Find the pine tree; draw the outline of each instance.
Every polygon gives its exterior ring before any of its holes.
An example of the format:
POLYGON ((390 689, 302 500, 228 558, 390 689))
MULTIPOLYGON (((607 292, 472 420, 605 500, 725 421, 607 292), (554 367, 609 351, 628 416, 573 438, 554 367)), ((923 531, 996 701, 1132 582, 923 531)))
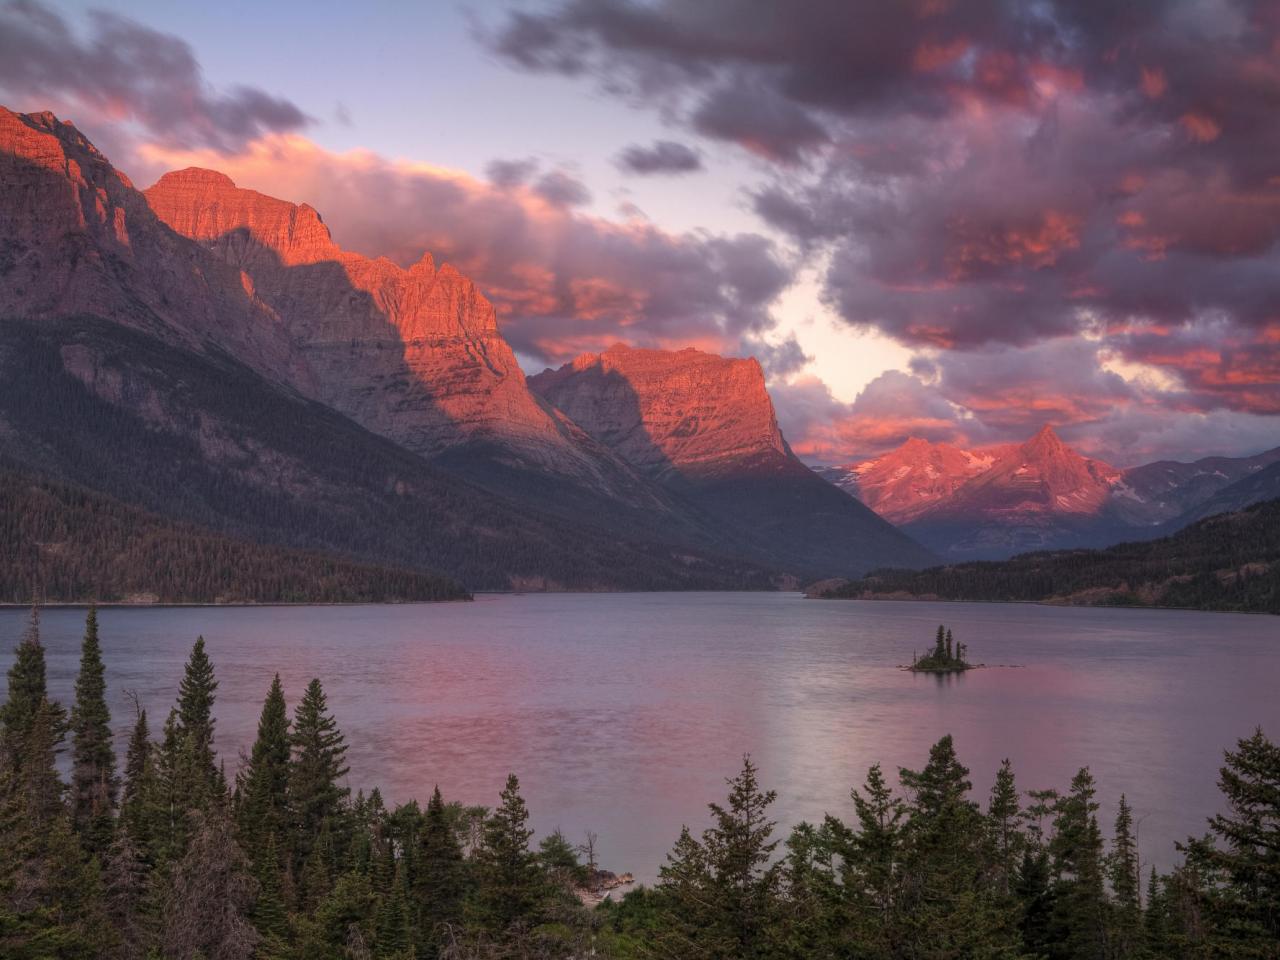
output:
POLYGON ((986 818, 991 840, 991 856, 994 882, 998 893, 1004 897, 1010 896, 1017 873, 1018 865, 1022 858, 1023 838, 1018 826, 1020 811, 1019 795, 1010 761, 1006 758, 1002 762, 991 790, 986 818))
POLYGON ((290 747, 287 707, 279 677, 276 673, 261 711, 256 739, 246 768, 238 779, 237 825, 244 845, 253 855, 271 845, 273 850, 289 839, 288 818, 290 747))
POLYGON ((1215 925, 1226 939, 1250 945, 1280 944, 1280 746, 1271 742, 1259 727, 1251 737, 1238 741, 1236 750, 1227 752, 1218 785, 1226 802, 1226 812, 1211 817, 1210 828, 1218 843, 1204 850, 1205 867, 1222 878, 1222 889, 1215 902, 1215 925))
POLYGON ((258 884, 258 894, 250 915, 254 926, 263 937, 285 938, 288 931, 288 915, 282 887, 281 870, 275 835, 268 832, 265 846, 253 859, 252 873, 258 884))
POLYGON ((900 770, 901 784, 912 794, 902 870, 905 893, 901 907, 903 939, 899 949, 907 956, 930 956, 939 955, 1009 957, 1016 955, 1017 940, 1013 905, 996 896, 987 879, 987 833, 983 816, 968 795, 971 788, 967 770, 957 758, 951 736, 944 737, 931 748, 928 762, 922 771, 900 770))
POLYGON ((1085 767, 1073 778, 1070 790, 1056 805, 1053 836, 1049 847, 1052 858, 1055 894, 1053 925, 1054 946, 1050 954, 1056 960, 1104 960, 1106 947, 1106 923, 1108 907, 1103 876, 1103 843, 1096 817, 1095 785, 1089 770, 1085 767))
POLYGON ((1121 960, 1138 956, 1142 948, 1142 914, 1140 902, 1140 883, 1137 848, 1133 833, 1133 816, 1126 798, 1122 793, 1115 822, 1111 852, 1106 861, 1108 879, 1114 899, 1114 907, 1111 928, 1108 939, 1108 955, 1121 960))
POLYGON ((121 799, 119 825, 130 834, 145 858, 149 856, 149 846, 151 839, 148 818, 148 804, 154 799, 155 787, 155 778, 150 737, 146 711, 139 708, 136 722, 130 738, 127 750, 121 799))
POLYGON ((399 960, 413 957, 413 939, 410 910, 406 891, 408 883, 401 868, 391 880, 391 888, 382 899, 376 918, 376 931, 374 957, 378 960, 399 960))
POLYGON ((536 858, 528 845, 533 832, 527 827, 528 809, 519 792, 519 780, 511 773, 501 794, 501 802, 485 823, 483 843, 476 855, 479 885, 476 905, 480 921, 493 933, 504 936, 517 924, 531 924, 535 921, 543 889, 543 880, 536 858))
POLYGON ((684 832, 662 871, 659 888, 667 905, 667 913, 678 936, 691 941, 686 949, 689 956, 746 960, 769 955, 773 941, 787 935, 773 926, 781 919, 779 898, 783 865, 771 861, 778 842, 771 839, 775 824, 768 817, 767 810, 777 797, 773 791, 761 791, 755 766, 747 756, 739 775, 729 780, 728 805, 710 804, 713 825, 704 832, 700 843, 684 832))
POLYGON ((713 891, 714 880, 705 846, 694 838, 686 825, 659 870, 659 880, 656 891, 660 905, 660 921, 654 934, 656 956, 680 957, 684 960, 705 960, 731 956, 732 943, 718 922, 719 918, 713 891))
POLYGON ((15 651, 15 659, 8 673, 8 688, 6 702, 0 705, 0 731, 4 748, 10 754, 15 769, 21 768, 23 761, 22 751, 37 712, 44 702, 52 721, 51 731, 55 745, 61 744, 65 733, 65 715, 58 704, 48 701, 44 648, 40 639, 40 616, 38 608, 33 608, 28 626, 15 651))
POLYGON ((289 808, 296 837, 294 854, 296 863, 305 863, 324 823, 331 829, 341 816, 343 802, 350 791, 338 782, 349 772, 343 761, 347 749, 344 739, 327 707, 327 701, 320 681, 313 678, 296 710, 291 737, 292 758, 288 773, 289 808))
POLYGON ((21 749, 21 764, 18 770, 18 784, 25 801, 25 814, 32 826, 39 830, 44 829, 65 814, 64 795, 65 789, 56 767, 57 744, 63 714, 46 700, 40 701, 27 728, 26 738, 21 749))
POLYGON ((193 646, 179 688, 177 707, 177 729, 180 739, 188 742, 183 746, 190 754, 191 775, 194 781, 192 787, 199 790, 203 801, 198 805, 204 809, 203 797, 216 798, 225 793, 225 782, 216 761, 213 747, 215 719, 212 712, 218 686, 212 664, 205 650, 204 638, 200 635, 193 646))
POLYGON ((426 946, 437 947, 443 942, 444 926, 458 923, 461 916, 461 908, 467 889, 462 849, 455 832, 448 819, 440 791, 437 785, 427 806, 421 837, 413 893, 419 912, 419 924, 426 946))
POLYGON ((115 775, 115 758, 110 727, 110 716, 106 701, 105 670, 101 655, 96 607, 91 607, 88 612, 71 718, 73 753, 71 796, 72 818, 85 849, 92 854, 103 855, 111 842, 114 823, 113 818, 118 786, 115 775))

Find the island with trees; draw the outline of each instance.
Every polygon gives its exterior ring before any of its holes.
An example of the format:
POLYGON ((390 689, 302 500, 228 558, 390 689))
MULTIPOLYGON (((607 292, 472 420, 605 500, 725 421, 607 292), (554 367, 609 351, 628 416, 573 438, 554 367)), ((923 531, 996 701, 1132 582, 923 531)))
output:
POLYGON ((960 673, 974 668, 973 664, 969 663, 967 659, 968 648, 966 644, 954 641, 951 629, 939 624, 934 647, 930 653, 923 657, 918 657, 914 652, 912 663, 908 669, 912 672, 943 674, 960 673))

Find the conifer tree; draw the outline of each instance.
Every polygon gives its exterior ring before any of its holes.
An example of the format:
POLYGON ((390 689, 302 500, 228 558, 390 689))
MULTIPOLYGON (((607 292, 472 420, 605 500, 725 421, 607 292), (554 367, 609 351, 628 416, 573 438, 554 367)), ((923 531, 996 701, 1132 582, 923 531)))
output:
POLYGON ((1104 887, 1103 843, 1096 817, 1095 785, 1089 770, 1085 767, 1073 778, 1069 792, 1058 800, 1055 811, 1054 834, 1049 847, 1052 858, 1055 898, 1052 957, 1056 960, 1101 960, 1105 955, 1108 904, 1104 887))
POLYGON ((40 701, 32 718, 27 727, 26 739, 21 748, 21 765, 18 771, 18 783, 25 801, 25 815, 36 830, 44 830, 65 814, 64 797, 65 787, 56 768, 57 743, 61 732, 62 713, 45 699, 40 701))
POLYGON ((525 802, 521 796, 517 777, 511 773, 501 794, 501 803, 485 822, 483 843, 476 855, 479 882, 477 906, 480 920, 492 932, 503 936, 517 924, 531 924, 535 919, 543 888, 543 880, 536 858, 528 845, 533 832, 527 825, 529 815, 525 802))
POLYGON ((376 918, 376 931, 374 957, 378 960, 412 960, 414 951, 410 909, 407 896, 407 881, 402 866, 391 881, 391 889, 382 898, 376 918))
POLYGON ((275 833, 267 833, 264 848, 253 858, 252 873, 258 884, 258 892, 250 916, 257 931, 265 938, 284 939, 288 930, 287 909, 283 894, 280 865, 275 833))
POLYGON ((257 734, 247 766, 238 779, 237 821, 239 834, 252 857, 271 844, 273 850, 288 839, 288 785, 290 760, 289 721, 279 674, 275 674, 260 715, 257 734))
POLYGON ((331 831, 342 814, 342 805, 350 790, 339 783, 349 770, 343 763, 347 747, 335 720, 328 710, 326 698, 320 680, 312 679, 296 709, 291 738, 292 759, 288 772, 289 808, 296 837, 294 854, 297 862, 305 864, 323 824, 331 831))
POLYGON ((213 666, 206 652, 204 638, 200 635, 193 646, 179 688, 177 707, 177 730, 184 749, 190 754, 191 775, 194 779, 192 786, 211 799, 225 793, 225 782, 215 759, 213 744, 215 720, 213 710, 218 684, 215 678, 213 666))
POLYGON ((115 776, 115 758, 110 727, 110 716, 106 701, 105 670, 101 655, 96 607, 91 607, 87 615, 79 672, 75 688, 75 700, 71 714, 73 749, 71 796, 72 818, 85 849, 92 854, 103 855, 111 842, 118 785, 115 776))
POLYGON ((122 828, 129 832, 144 857, 148 856, 148 847, 151 839, 148 827, 148 805, 154 798, 155 780, 150 737, 146 711, 140 708, 127 748, 119 823, 122 828))
POLYGON ((421 837, 413 893, 419 909, 419 925, 425 942, 429 947, 441 945, 444 925, 455 924, 460 920, 462 903, 467 889, 463 853, 455 832, 448 819, 440 791, 437 785, 427 806, 421 837))
POLYGON ((1216 899, 1216 924, 1227 938, 1245 945, 1280 944, 1280 745, 1271 742, 1259 727, 1251 737, 1239 740, 1235 751, 1227 751, 1218 784, 1226 804, 1226 812, 1211 817, 1210 828, 1217 842, 1204 850, 1205 867, 1222 878, 1221 890, 1216 899))
POLYGON ((1112 849, 1106 861, 1107 874, 1114 900, 1112 928, 1108 937, 1108 952, 1113 957, 1127 958, 1137 956, 1141 948, 1142 932, 1142 915, 1140 901, 1140 883, 1137 848, 1133 833, 1133 816, 1126 798, 1122 793, 1119 803, 1113 834, 1112 849))
POLYGON ((62 742, 65 732, 65 715, 58 703, 48 702, 45 654, 40 638, 40 614, 38 608, 33 608, 27 628, 15 651, 15 659, 8 673, 7 699, 0 706, 0 732, 3 736, 3 745, 12 758, 14 769, 20 769, 23 763, 22 751, 36 714, 44 702, 52 722, 51 733, 55 747, 62 742))
POLYGON ((771 838, 775 824, 768 818, 768 809, 777 797, 773 791, 761 791, 755 765, 746 757, 739 775, 729 780, 728 806, 709 804, 713 823, 697 842, 685 831, 662 871, 660 887, 667 904, 667 912, 678 935, 689 940, 688 956, 748 960, 769 955, 773 941, 784 935, 772 927, 778 919, 782 864, 771 861, 778 842, 771 838))
POLYGON ((1016 877, 1018 865, 1022 858, 1023 837, 1018 828, 1020 809, 1019 796, 1010 760, 1006 758, 1002 762, 991 790, 986 817, 992 845, 991 855, 995 887, 1001 896, 1010 896, 1016 877))
POLYGON ((706 847, 694 838, 687 826, 682 828, 681 833, 660 869, 657 889, 660 905, 660 922, 654 936, 657 955, 700 960, 729 957, 732 944, 725 931, 721 928, 713 891, 714 880, 706 847))
POLYGON ((971 787, 967 770, 957 759, 952 738, 946 735, 931 748, 928 762, 922 771, 900 770, 901 783, 912 795, 903 868, 903 883, 907 892, 901 910, 903 930, 901 952, 909 956, 932 956, 952 949, 960 956, 1010 957, 1016 955, 1015 917, 1012 905, 999 900, 985 881, 986 870, 986 834, 984 820, 975 803, 967 797, 971 787))

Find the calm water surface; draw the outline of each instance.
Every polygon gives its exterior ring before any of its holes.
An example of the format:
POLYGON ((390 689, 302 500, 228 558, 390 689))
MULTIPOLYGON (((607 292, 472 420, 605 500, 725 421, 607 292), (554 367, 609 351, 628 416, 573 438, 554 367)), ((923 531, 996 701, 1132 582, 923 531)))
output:
MULTIPOLYGON (((708 801, 723 798, 723 782, 750 752, 765 784, 778 790, 777 816, 785 825, 831 812, 852 818, 848 793, 876 760, 888 770, 923 765, 930 744, 949 731, 983 796, 1002 757, 1012 758, 1021 788, 1065 787, 1076 769, 1088 764, 1099 782, 1104 822, 1122 791, 1136 809, 1144 861, 1168 864, 1174 840, 1201 831, 1218 801, 1215 781, 1223 750, 1258 725, 1280 737, 1280 619, 1186 612, 1071 609, 1015 605, 807 601, 794 594, 489 595, 471 604, 343 607, 110 609, 100 612, 110 696, 121 753, 133 715, 123 691, 136 690, 159 732, 195 635, 204 634, 218 674, 217 743, 231 773, 252 742, 258 712, 274 671, 280 673, 292 708, 310 677, 320 676, 348 742, 352 785, 379 785, 390 802, 426 797, 437 782, 447 798, 492 805, 509 770, 517 772, 540 833, 560 826, 573 838, 590 829, 600 834, 603 865, 651 880, 683 823, 702 828, 708 801), (979 662, 1019 666, 977 671, 945 682, 894 668, 930 645, 938 622, 949 624, 979 662)), ((46 610, 43 621, 52 693, 70 704, 84 610, 46 610)), ((27 613, 0 610, 0 669, 7 670, 27 613)))

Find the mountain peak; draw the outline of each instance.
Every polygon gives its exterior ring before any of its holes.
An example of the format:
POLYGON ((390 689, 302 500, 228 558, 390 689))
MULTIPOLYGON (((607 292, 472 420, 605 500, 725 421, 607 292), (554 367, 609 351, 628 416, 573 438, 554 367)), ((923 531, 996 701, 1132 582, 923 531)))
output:
POLYGON ((1036 434, 1022 445, 1022 451, 1026 454, 1032 456, 1054 456, 1067 455, 1079 457, 1078 453, 1066 445, 1057 434, 1051 425, 1045 424, 1036 434))
POLYGON ((759 365, 753 360, 722 357, 694 349, 670 350, 642 348, 617 343, 598 354, 584 354, 559 368, 530 378, 530 387, 598 439, 619 451, 623 457, 641 468, 661 471, 669 468, 703 470, 768 452, 789 457, 759 365))
POLYGON ((233 190, 237 188, 235 183, 230 177, 223 173, 205 168, 195 167, 188 167, 183 169, 167 172, 161 176, 157 184, 166 184, 171 186, 177 184, 199 184, 220 187, 233 190))

